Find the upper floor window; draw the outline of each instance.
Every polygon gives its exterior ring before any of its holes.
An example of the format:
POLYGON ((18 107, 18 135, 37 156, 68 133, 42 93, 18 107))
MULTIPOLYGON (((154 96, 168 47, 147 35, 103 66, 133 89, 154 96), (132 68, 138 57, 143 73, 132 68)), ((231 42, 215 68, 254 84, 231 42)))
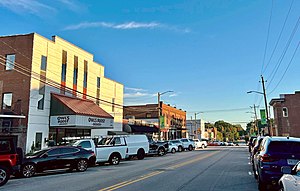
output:
POLYGON ((67 52, 63 50, 62 55, 62 67, 61 80, 62 82, 66 82, 66 76, 67 62, 67 52))
POLYGON ((12 93, 4 93, 2 97, 3 101, 2 99, 2 109, 11 109, 12 103, 12 93))
POLYGON ((14 69, 15 61, 15 54, 8 54, 10 55, 6 55, 6 70, 10 70, 14 69))
POLYGON ((97 77, 97 88, 100 88, 100 77, 97 77))
POLYGON ((41 69, 42 71, 46 71, 47 67, 47 57, 42 55, 41 58, 41 69))
POLYGON ((88 68, 88 63, 85 59, 84 62, 84 76, 83 87, 86 88, 87 88, 87 82, 88 68))
POLYGON ((78 57, 76 56, 74 56, 74 65, 73 80, 73 84, 76 85, 77 85, 78 75, 78 57))
POLYGON ((282 109, 283 113, 283 117, 288 117, 288 108, 285 107, 282 109))

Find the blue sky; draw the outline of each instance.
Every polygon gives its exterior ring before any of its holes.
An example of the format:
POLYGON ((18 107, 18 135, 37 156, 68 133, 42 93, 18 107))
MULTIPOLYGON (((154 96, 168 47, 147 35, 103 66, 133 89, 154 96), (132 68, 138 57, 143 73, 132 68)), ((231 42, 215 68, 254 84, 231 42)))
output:
POLYGON ((197 117, 209 121, 224 120, 230 122, 246 122, 252 120, 249 105, 258 104, 263 108, 262 96, 258 94, 246 94, 250 90, 262 91, 259 82, 261 73, 265 77, 269 101, 283 93, 293 93, 299 89, 300 79, 299 74, 300 50, 292 57, 300 39, 300 29, 295 28, 294 36, 290 36, 300 15, 300 1, 294 0, 281 0, 275 1, 267 0, 263 1, 229 0, 194 0, 184 1, 174 0, 158 1, 124 0, 120 1, 110 0, 93 1, 49 0, 38 1, 34 0, 0 0, 1 36, 6 35, 36 32, 48 38, 53 35, 57 35, 90 52, 95 55, 95 60, 105 66, 106 76, 125 85, 125 104, 136 104, 155 103, 157 99, 156 93, 173 89, 174 93, 162 95, 162 101, 187 111, 187 119, 196 112, 203 111, 197 117), (215 112, 219 110, 238 109, 249 108, 249 110, 240 110, 221 112, 215 112), (287 21, 283 29, 286 16, 287 21), (268 26, 271 17, 270 29, 268 26), (290 6, 291 10, 287 18, 290 6), (282 35, 279 39, 282 28, 282 35))

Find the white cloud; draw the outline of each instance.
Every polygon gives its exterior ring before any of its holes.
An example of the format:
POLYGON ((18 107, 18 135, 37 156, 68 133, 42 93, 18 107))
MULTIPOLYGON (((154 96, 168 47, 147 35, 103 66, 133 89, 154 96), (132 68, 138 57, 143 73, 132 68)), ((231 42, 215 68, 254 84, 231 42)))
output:
POLYGON ((124 98, 131 98, 144 97, 150 95, 146 93, 136 92, 134 93, 124 93, 124 98))
POLYGON ((48 11, 56 11, 56 9, 45 4, 39 2, 35 0, 1 0, 0 2, 0 6, 4 7, 12 11, 17 13, 24 12, 28 12, 32 14, 39 15, 39 13, 45 12, 45 10, 48 11))
POLYGON ((132 22, 119 23, 119 24, 107 22, 84 22, 77 24, 68 26, 63 29, 66 30, 76 30, 90 28, 109 28, 122 30, 139 29, 159 29, 157 28, 174 31, 176 32, 189 33, 192 31, 190 29, 186 28, 182 28, 175 26, 168 25, 156 22, 151 22, 147 23, 131 21, 132 22))
POLYGON ((135 88, 125 87, 125 90, 132 91, 136 91, 134 92, 139 91, 148 91, 140 88, 135 88))

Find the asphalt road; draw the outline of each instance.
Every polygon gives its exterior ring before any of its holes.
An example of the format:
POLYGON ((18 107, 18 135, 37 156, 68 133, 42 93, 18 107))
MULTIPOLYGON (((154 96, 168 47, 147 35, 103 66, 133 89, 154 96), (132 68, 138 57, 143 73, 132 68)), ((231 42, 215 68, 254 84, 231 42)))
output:
POLYGON ((143 160, 122 161, 118 166, 111 166, 107 165, 90 168, 85 172, 81 173, 74 172, 70 173, 63 171, 40 174, 28 179, 12 179, 4 186, 0 188, 0 190, 11 191, 68 191, 106 191, 110 190, 139 191, 155 190, 156 191, 220 191, 230 191, 234 190, 241 191, 252 191, 257 190, 257 184, 251 173, 248 156, 247 147, 212 147, 202 150, 189 151, 173 154, 168 154, 162 157, 148 157, 143 160))

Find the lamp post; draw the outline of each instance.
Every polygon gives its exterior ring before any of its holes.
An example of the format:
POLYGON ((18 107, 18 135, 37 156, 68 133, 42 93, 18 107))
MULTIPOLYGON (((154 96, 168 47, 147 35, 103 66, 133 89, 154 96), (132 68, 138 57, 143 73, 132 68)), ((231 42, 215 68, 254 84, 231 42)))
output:
POLYGON ((262 80, 263 92, 253 91, 249 91, 246 93, 255 93, 262 94, 264 96, 264 100, 266 113, 267 123, 268 132, 271 136, 272 134, 272 133, 270 129, 270 124, 269 117, 268 106, 267 101, 265 88, 263 75, 262 77, 261 75, 262 80))
MULTIPOLYGON (((198 136, 197 125, 197 121, 196 116, 201 113, 204 113, 202 112, 198 112, 194 114, 195 116, 195 127, 197 138, 199 138, 198 136)), ((201 133, 202 135, 201 128, 201 119, 200 121, 200 127, 199 125, 200 129, 200 139, 201 141, 201 133)), ((200 118, 199 117, 199 119, 200 119, 200 118)), ((196 138, 196 137, 195 136, 195 138, 196 138)))
POLYGON ((162 93, 159 92, 157 93, 158 97, 158 140, 161 140, 161 132, 160 127, 161 129, 160 124, 161 109, 160 98, 160 96, 164 94, 173 92, 175 91, 168 90, 170 91, 166 91, 162 93))

